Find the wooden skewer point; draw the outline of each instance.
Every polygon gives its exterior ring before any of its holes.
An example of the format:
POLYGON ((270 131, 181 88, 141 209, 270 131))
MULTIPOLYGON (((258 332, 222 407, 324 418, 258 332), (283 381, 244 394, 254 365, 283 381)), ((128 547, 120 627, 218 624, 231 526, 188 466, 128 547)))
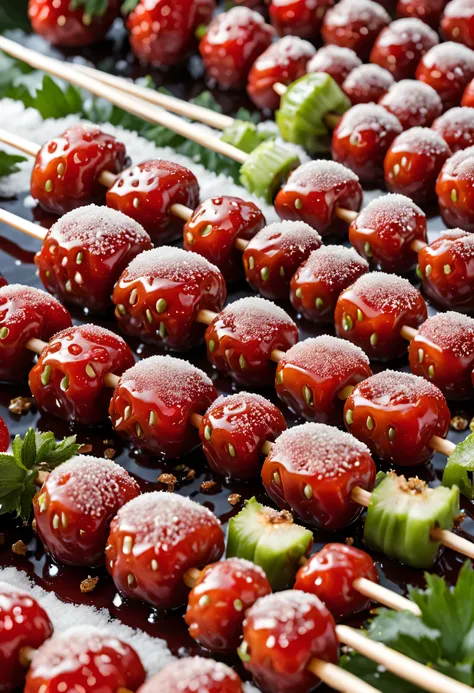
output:
POLYGON ((307 668, 312 673, 322 681, 335 690, 344 693, 379 693, 379 689, 374 688, 373 686, 363 681, 349 672, 334 664, 317 659, 312 659, 307 668))

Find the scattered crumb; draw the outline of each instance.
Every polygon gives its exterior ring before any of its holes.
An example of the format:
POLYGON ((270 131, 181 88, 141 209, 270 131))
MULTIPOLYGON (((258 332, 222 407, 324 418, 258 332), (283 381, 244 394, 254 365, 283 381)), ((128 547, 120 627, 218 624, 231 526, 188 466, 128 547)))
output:
POLYGON ((37 530, 37 523, 36 519, 33 519, 32 522, 32 526, 31 524, 32 529, 36 534, 37 530))
POLYGON ((25 556, 27 553, 27 549, 28 551, 26 544, 21 540, 18 541, 12 545, 12 552, 16 554, 16 555, 25 556))
POLYGON ((168 473, 163 473, 158 477, 157 481, 167 486, 167 491, 171 493, 174 491, 175 487, 179 480, 172 474, 168 473))
POLYGON ((196 476, 196 472, 195 470, 191 468, 187 468, 187 472, 186 475, 185 480, 190 481, 194 480, 196 476))
POLYGON ((93 591, 98 583, 99 579, 99 577, 94 577, 88 576, 88 578, 84 579, 80 584, 80 589, 81 593, 89 593, 93 591))
POLYGON ((78 451, 78 454, 87 454, 92 452, 93 448, 94 447, 90 444, 82 444, 78 451))
POLYGON ((31 397, 27 397, 19 396, 11 400, 9 406, 8 405, 9 412, 15 415, 20 416, 29 412, 34 404, 34 399, 31 397))
POLYGON ((344 541, 345 544, 349 546, 353 546, 354 542, 354 538, 352 537, 347 537, 344 541))
POLYGON ((112 446, 114 444, 114 440, 112 439, 105 439, 104 441, 103 439, 103 444, 108 446, 112 446))
POLYGON ((452 429, 459 431, 464 431, 468 428, 469 424, 469 420, 465 416, 459 415, 455 415, 451 420, 450 424, 452 429))
POLYGON ((234 506, 241 502, 241 495, 236 493, 232 493, 228 498, 228 503, 229 501, 230 505, 234 506))
POLYGON ((104 450, 104 457, 107 459, 114 459, 114 458, 116 455, 116 450, 113 448, 108 448, 104 450))
POLYGON ((218 489, 218 485, 215 481, 209 480, 211 481, 206 481, 202 482, 200 489, 202 493, 213 493, 217 491, 218 489))

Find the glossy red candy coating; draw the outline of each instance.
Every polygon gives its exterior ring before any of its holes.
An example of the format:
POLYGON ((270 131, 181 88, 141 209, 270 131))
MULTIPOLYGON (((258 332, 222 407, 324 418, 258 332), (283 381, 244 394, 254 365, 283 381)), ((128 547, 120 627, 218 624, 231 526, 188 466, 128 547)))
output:
POLYGON ((308 563, 301 568, 297 574, 294 588, 317 596, 327 607, 335 619, 341 619, 369 608, 371 600, 361 594, 353 585, 356 580, 362 578, 378 583, 379 581, 377 569, 371 556, 363 551, 347 544, 329 543, 309 559, 308 563))
POLYGON ((474 49, 474 7, 471 0, 451 0, 445 7, 441 22, 441 30, 443 35, 446 40, 458 42, 474 49))
POLYGON ((207 564, 219 560, 224 550, 224 536, 220 523, 210 510, 187 498, 175 494, 152 492, 137 497, 122 507, 112 521, 106 552, 106 565, 119 592, 129 598, 142 600, 159 609, 174 608, 185 603, 188 591, 183 578, 185 572, 191 568, 204 568, 207 564))
POLYGON ((399 120, 404 130, 418 126, 423 127, 430 127, 434 119, 441 115, 443 107, 440 97, 434 89, 427 84, 416 80, 401 80, 393 85, 385 95, 380 99, 379 104, 395 115, 399 120))
POLYGON ((8 450, 10 441, 10 435, 7 426, 4 421, 0 416, 0 453, 6 452, 8 450))
POLYGON ((17 284, 0 287, 0 380, 10 382, 21 381, 33 363, 34 353, 27 349, 25 345, 30 339, 34 338, 47 341, 57 332, 70 326, 71 320, 69 313, 56 299, 41 290, 17 284))
POLYGON ((474 76, 474 51, 464 45, 452 42, 445 42, 433 47, 422 58, 416 70, 416 78, 432 86, 438 93, 446 109, 459 105, 465 89, 474 76))
POLYGON ((282 414, 274 404, 259 395, 242 392, 225 397, 220 397, 212 404, 203 417, 199 431, 204 453, 211 470, 216 473, 234 479, 259 478, 262 464, 261 451, 265 441, 274 441, 286 428, 286 423, 282 414))
POLYGON ((295 81, 306 73, 308 61, 314 56, 316 51, 312 44, 296 36, 286 36, 270 45, 257 59, 250 70, 248 78, 247 91, 254 104, 261 109, 276 110, 280 104, 280 97, 273 89, 274 84, 279 83, 287 85, 295 81))
POLYGON ((427 242, 427 223, 426 216, 420 208, 410 199, 404 196, 392 194, 377 198, 367 205, 352 223, 349 229, 349 240, 360 254, 370 258, 376 266, 386 272, 393 272, 406 273, 416 265, 418 255, 410 246, 415 239, 427 242))
POLYGON ((130 43, 134 54, 144 63, 159 67, 178 64, 182 62, 197 44, 195 33, 199 26, 208 24, 211 19, 215 6, 215 0, 140 0, 136 8, 129 16, 127 22, 130 38, 130 43))
POLYGON ((354 249, 336 245, 328 245, 320 248, 310 254, 308 258, 298 269, 291 280, 290 289, 290 300, 294 308, 308 320, 317 323, 333 323, 335 306, 340 293, 368 271, 370 265, 354 249))
POLYGON ((314 39, 320 33, 323 19, 328 9, 334 5, 334 0, 271 0, 269 10, 271 22, 277 32, 280 36, 289 35, 298 36, 302 38, 314 39))
POLYGON ((368 64, 364 64, 354 70, 347 76, 342 85, 342 89, 351 101, 353 105, 364 103, 378 102, 381 97, 383 97, 394 83, 391 73, 377 65, 368 64))
POLYGON ((474 108, 466 107, 457 107, 449 110, 434 121, 431 127, 436 132, 444 139, 453 153, 469 147, 474 146, 474 108))
POLYGON ((428 319, 420 328, 417 334, 410 344, 409 353, 410 366, 413 373, 424 377, 436 385, 448 399, 460 400, 473 397, 472 375, 474 367, 474 320, 468 316, 452 311, 444 313, 440 313, 428 319))
POLYGON ((0 582, 0 598, 2 606, 0 612, 0 657, 2 664, 0 671, 0 692, 5 693, 12 693, 23 688, 26 672, 20 661, 20 652, 24 647, 36 649, 53 634, 53 627, 46 612, 29 594, 4 582, 0 582))
POLYGON ((362 203, 363 193, 357 176, 347 168, 331 161, 319 160, 306 163, 298 167, 290 176, 277 195, 275 201, 275 208, 281 219, 297 221, 304 221, 315 229, 324 237, 331 235, 340 235, 346 232, 347 224, 336 217, 336 208, 340 207, 354 211, 358 211, 362 203))
POLYGON ((387 370, 377 374, 359 384, 346 401, 344 412, 345 423, 349 431, 369 447, 373 454, 385 461, 401 466, 412 466, 424 464, 430 460, 434 453, 428 443, 434 435, 445 437, 449 429, 451 416, 444 396, 436 386, 423 378, 407 373, 387 370))
POLYGON ((254 203, 230 196, 220 196, 205 200, 195 211, 183 230, 184 249, 197 253, 216 265, 221 271, 226 281, 230 282, 241 278, 243 273, 242 258, 242 251, 234 247, 237 239, 249 240, 266 225, 266 221, 264 215, 254 203))
POLYGON ((436 192, 442 217, 449 228, 460 228, 470 232, 474 231, 474 146, 458 152, 448 159, 441 170, 436 185, 436 192))
POLYGON ((140 254, 130 263, 121 276, 114 289, 113 300, 116 307, 115 314, 120 328, 128 334, 138 338, 144 342, 180 351, 190 349, 203 341, 205 326, 195 321, 198 312, 205 309, 218 312, 223 308, 227 294, 225 281, 219 270, 202 256, 171 246, 162 246, 140 254))
POLYGON ((345 528, 360 515, 363 507, 351 500, 351 492, 356 486, 371 491, 375 483, 376 469, 367 447, 358 440, 336 428, 316 423, 308 423, 291 428, 280 435, 266 459, 262 469, 262 480, 268 495, 280 508, 291 511, 305 523, 327 531, 345 528))
POLYGON ((392 143, 385 157, 384 166, 385 185, 390 192, 405 195, 420 205, 426 205, 436 201, 435 185, 439 174, 445 162, 452 154, 448 145, 442 137, 430 128, 418 127, 413 127, 399 135, 392 143))
POLYGON ((362 59, 367 59, 373 44, 377 36, 391 21, 390 15, 380 4, 371 0, 358 0, 356 4, 351 0, 342 0, 325 14, 321 34, 325 43, 333 44, 352 49, 362 59))
POLYGON ((125 145, 96 126, 76 124, 43 145, 36 156, 31 179, 31 195, 47 211, 59 216, 79 207, 95 202, 102 202, 105 198, 107 188, 99 180, 100 174, 105 171, 117 174, 124 168, 126 157, 125 145))
POLYGON ((217 392, 206 374, 186 361, 168 356, 153 356, 139 362, 123 374, 113 394, 110 404, 109 413, 116 431, 135 445, 155 455, 160 455, 166 458, 178 458, 195 448, 199 443, 198 433, 188 420, 193 413, 203 413, 217 397, 217 392))
POLYGON ((346 341, 327 335, 306 339, 292 347, 279 362, 276 375, 276 388, 278 396, 291 410, 308 420, 340 426, 344 404, 342 397, 347 387, 355 385, 372 374, 368 357, 360 348, 346 341))
POLYGON ((171 239, 180 238, 182 223, 170 210, 174 204, 181 204, 194 210, 199 202, 199 184, 192 171, 176 163, 163 160, 151 160, 138 165, 121 173, 114 184, 107 192, 107 205, 131 217, 141 224, 154 240, 160 244, 171 239))
POLYGON ((461 106, 474 107, 474 78, 467 86, 462 97, 461 106))
POLYGON ((436 32, 419 19, 413 18, 394 20, 378 37, 373 47, 370 57, 370 61, 381 66, 391 72, 395 80, 408 79, 414 78, 417 67, 424 54, 439 43, 439 38, 436 32))
POLYGON ((138 655, 132 647, 112 635, 96 629, 91 626, 83 626, 70 629, 49 639, 35 654, 26 679, 25 693, 59 693, 64 690, 75 690, 84 693, 115 693, 121 688, 135 690, 145 681, 146 673, 138 655))
POLYGON ((401 133, 403 129, 397 118, 382 107, 374 104, 358 104, 345 113, 333 133, 332 144, 332 155, 335 161, 345 165, 355 173, 363 183, 376 183, 383 175, 383 162, 387 151, 395 137, 401 133))
POLYGON ((58 563, 73 565, 96 566, 104 563, 104 553, 111 521, 121 506, 140 494, 140 487, 124 468, 110 460, 80 455, 67 461, 51 472, 33 500, 33 507, 38 534, 47 552, 51 554, 58 563))
POLYGON ((242 638, 242 626, 246 612, 257 600, 271 593, 271 587, 263 570, 249 561, 239 558, 231 558, 206 567, 201 573, 189 595, 185 621, 189 627, 190 636, 204 647, 213 652, 235 652, 242 638))
POLYGON ((0 288, 2 288, 4 286, 8 285, 8 282, 3 275, 0 274, 0 288))
POLYGON ((442 13, 447 0, 398 0, 396 7, 396 13, 398 18, 416 18, 431 26, 434 30, 438 29, 440 22, 442 13))
POLYGON ((72 9, 70 0, 29 0, 28 9, 28 15, 35 33, 41 36, 54 45, 63 46, 73 46, 82 47, 103 40, 114 20, 119 16, 120 6, 120 0, 106 0, 104 13, 90 16, 84 3, 76 9, 72 9))
POLYGON ((307 65, 307 72, 321 72, 329 74, 340 86, 351 72, 356 68, 362 65, 362 61, 352 49, 335 45, 326 45, 319 49, 316 54, 307 65))
POLYGON ((141 687, 137 693, 179 693, 196 693, 197 690, 201 693, 244 693, 243 685, 237 673, 228 666, 221 662, 217 662, 211 659, 199 657, 189 657, 174 661, 168 665, 157 675, 152 677, 141 687))
POLYGON ((67 329, 55 334, 40 355, 29 376, 29 385, 39 409, 67 421, 91 425, 106 419, 112 390, 104 383, 105 376, 111 374, 120 375, 134 364, 133 354, 123 338, 104 328, 91 324, 82 324, 67 329))
POLYGON ((269 357, 274 349, 286 351, 298 341, 298 330, 296 325, 283 309, 271 302, 259 297, 246 297, 238 300, 227 306, 214 320, 208 328, 205 335, 208 357, 213 366, 221 373, 229 375, 239 385, 262 388, 274 381, 275 366, 269 357))
POLYGON ((232 9, 216 16, 211 23, 204 38, 200 42, 199 49, 207 74, 223 89, 237 88, 245 86, 251 68, 256 59, 270 46, 275 31, 265 22, 261 15, 246 7, 232 7, 232 9))
POLYGON ((418 328, 427 318, 427 307, 420 293, 408 280, 395 275, 389 275, 379 272, 373 272, 361 277, 350 287, 341 293, 336 306, 335 315, 335 325, 337 335, 346 339, 361 347, 372 360, 390 360, 406 355, 407 343, 399 333, 403 325, 418 328))

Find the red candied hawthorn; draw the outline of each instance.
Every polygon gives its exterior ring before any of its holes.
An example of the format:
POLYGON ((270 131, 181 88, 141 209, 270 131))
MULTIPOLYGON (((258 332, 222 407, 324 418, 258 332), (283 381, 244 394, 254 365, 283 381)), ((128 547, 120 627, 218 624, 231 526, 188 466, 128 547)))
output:
POLYGON ((470 232, 474 232, 474 146, 459 151, 447 160, 440 172, 436 185, 436 192, 442 217, 449 228, 458 227, 470 232))
POLYGON ((469 147, 474 146, 474 108, 464 107, 457 107, 447 111, 441 116, 434 121, 431 127, 436 132, 444 139, 453 153, 469 147))
POLYGON ((138 338, 143 342, 166 347, 174 350, 183 351, 199 344, 203 338, 206 327, 195 321, 199 310, 208 310, 218 312, 223 308, 227 293, 224 278, 219 270, 202 256, 169 246, 161 246, 138 255, 128 266, 120 277, 114 289, 113 300, 116 307, 115 314, 120 328, 128 334, 138 338))
POLYGON ((0 656, 2 664, 0 672, 0 690, 4 693, 12 693, 16 690, 23 688, 26 672, 22 664, 20 655, 23 648, 30 648, 37 649, 53 634, 53 627, 47 614, 41 606, 27 593, 5 582, 0 582, 0 598, 1 602, 0 621, 0 656))
POLYGON ((220 196, 205 200, 195 211, 184 227, 183 236, 185 249, 197 253, 216 265, 222 273, 226 281, 233 281, 242 277, 243 272, 241 250, 235 247, 237 239, 248 241, 265 226, 266 221, 262 212, 253 202, 230 196, 220 196))
POLYGON ((440 97, 434 89, 427 84, 414 80, 401 80, 390 88, 387 94, 380 99, 379 104, 381 105, 398 118, 404 130, 418 126, 423 127, 428 127, 433 123, 434 119, 441 115, 443 107, 440 97))
POLYGON ((343 82, 342 89, 348 97, 353 105, 364 103, 378 102, 387 92, 394 83, 391 73, 377 65, 368 64, 364 64, 352 71, 343 82))
POLYGON ((220 397, 212 404, 203 417, 199 431, 204 453, 208 463, 213 472, 234 479, 258 478, 261 470, 261 450, 266 441, 274 441, 286 428, 286 423, 282 414, 274 404, 257 394, 241 392, 227 397, 220 397))
POLYGON ((317 323, 325 323, 333 321, 336 302, 341 292, 369 270, 369 264, 354 249, 335 245, 329 245, 312 252, 308 258, 298 269, 291 280, 290 300, 294 308, 308 320, 317 323))
POLYGON ((335 162, 324 160, 319 160, 306 163, 298 167, 290 176, 277 195, 275 201, 275 208, 280 218, 285 220, 304 221, 315 229, 324 237, 331 235, 343 235, 347 230, 347 224, 337 217, 337 208, 340 207, 358 212, 362 203, 363 193, 358 178, 351 170, 335 162))
POLYGON ((120 0, 107 0, 103 5, 104 12, 88 13, 88 3, 77 3, 75 7, 69 0, 29 0, 28 9, 28 15, 35 33, 41 36, 53 45, 64 46, 81 47, 95 43, 104 39, 114 20, 119 16, 120 8, 120 0))
POLYGON ((367 553, 353 546, 335 543, 330 543, 311 557, 307 564, 302 567, 297 574, 294 589, 299 590, 316 595, 327 607, 335 619, 339 620, 365 610, 369 608, 371 600, 360 593, 354 586, 354 582, 362 578, 375 583, 379 582, 378 573, 373 560, 367 553))
POLYGON ((435 30, 438 29, 443 11, 447 0, 398 0, 396 7, 396 13, 398 18, 416 18, 427 24, 435 30))
POLYGON ((84 324, 66 329, 54 335, 42 351, 29 376, 30 389, 40 410, 68 421, 89 425, 97 423, 107 418, 107 412, 110 399, 110 389, 105 382, 106 376, 110 374, 120 375, 134 364, 133 354, 123 338, 104 328, 91 324, 84 324))
POLYGON ((432 86, 438 93, 446 109, 459 105, 465 89, 474 76, 474 51, 464 45, 452 42, 445 42, 431 48, 422 58, 416 70, 416 78, 432 86))
POLYGON ((391 72, 395 80, 414 79, 417 67, 424 54, 439 43, 439 38, 436 32, 419 19, 413 18, 395 20, 379 35, 373 47, 370 57, 371 62, 377 64, 391 72))
POLYGON ((346 426, 351 433, 368 446, 374 455, 385 461, 401 466, 410 466, 421 465, 429 461, 435 452, 428 444, 434 435, 446 437, 450 423, 450 413, 444 396, 437 387, 423 378, 407 373, 387 370, 377 374, 360 383, 353 391, 346 401, 344 415, 346 426))
POLYGON ((270 19, 272 24, 280 36, 291 35, 311 39, 320 34, 323 19, 328 9, 334 5, 334 0, 271 0, 269 9, 270 19))
POLYGON ((320 48, 308 64, 307 68, 307 72, 323 72, 329 74, 340 86, 350 73, 356 68, 362 65, 362 61, 352 49, 335 45, 327 45, 320 48))
POLYGON ((279 362, 276 375, 276 388, 279 398, 293 411, 308 420, 327 424, 340 425, 342 418, 345 397, 355 385, 372 374, 368 357, 360 348, 346 341, 327 335, 306 339, 292 347, 279 362))
POLYGON ((271 45, 274 31, 264 20, 261 15, 244 6, 231 8, 233 9, 216 16, 210 25, 205 36, 200 42, 199 49, 207 74, 223 89, 238 88, 245 85, 251 68, 256 59, 271 45))
POLYGON ((380 4, 371 0, 360 0, 356 3, 351 0, 343 0, 327 12, 323 21, 321 34, 325 43, 337 45, 351 49, 364 60, 368 58, 372 46, 377 36, 391 21, 390 15, 380 4))
POLYGON ((55 693, 60 691, 79 690, 83 693, 115 693, 122 688, 135 691, 145 680, 146 673, 138 655, 132 647, 110 634, 90 626, 74 627, 55 636, 42 645, 34 655, 26 680, 25 693, 55 693))
POLYGON ((0 453, 6 452, 8 450, 10 441, 10 436, 8 428, 3 419, 0 416, 0 453))
POLYGON ((367 447, 354 437, 333 427, 317 423, 307 423, 292 428, 281 434, 274 444, 262 467, 262 480, 268 495, 280 508, 293 512, 305 523, 320 529, 331 530, 342 529, 354 521, 362 513, 362 507, 351 499, 351 492, 356 486, 371 491, 375 483, 376 469, 367 447))
POLYGON ((185 573, 192 568, 204 568, 207 564, 219 560, 224 550, 224 536, 220 523, 210 510, 187 498, 175 494, 152 492, 137 497, 122 507, 112 521, 106 552, 106 566, 119 592, 128 598, 142 600, 159 609, 173 608, 185 604, 188 592, 184 579, 185 573))
POLYGON ((125 145, 96 126, 76 124, 43 145, 36 156, 31 179, 31 195, 47 211, 60 216, 78 207, 95 202, 101 202, 105 199, 106 189, 99 179, 102 172, 107 171, 116 175, 124 168, 126 157, 125 145))
POLYGON ((0 273, 0 288, 4 287, 4 286, 8 285, 8 282, 4 276, 0 273))
POLYGON ((444 37, 447 40, 461 43, 471 48, 474 48, 474 7, 471 0, 452 0, 446 4, 441 21, 441 30, 444 37))
POLYGON ((71 326, 71 319, 67 310, 55 299, 42 290, 17 284, 0 287, 0 381, 15 382, 21 380, 30 369, 35 354, 26 348, 27 341, 34 338, 47 341, 56 333, 71 326))
POLYGON ((189 627, 190 636, 201 645, 213 652, 234 652, 239 645, 242 635, 242 625, 247 611, 258 599, 270 594, 272 590, 264 571, 258 566, 245 559, 231 558, 206 567, 201 573, 189 595, 185 621, 189 627))
POLYGON ((140 494, 139 484, 121 466, 109 460, 79 455, 62 464, 50 473, 33 500, 33 507, 38 534, 45 548, 59 563, 92 567, 103 564, 110 523, 120 507, 140 494))
POLYGON ((461 106, 468 107, 474 107, 474 78, 467 86, 464 92, 462 97, 461 106))
POLYGON ((394 139, 401 133, 403 129, 398 119, 381 106, 373 104, 358 104, 345 113, 333 133, 332 144, 332 155, 334 160, 344 165, 350 169, 358 176, 362 183, 375 183, 383 177, 383 163, 386 153, 394 139))
POLYGON ((250 70, 248 78, 247 91, 254 104, 261 109, 276 110, 280 104, 280 96, 272 89, 277 82, 288 86, 306 73, 308 61, 315 55, 315 49, 311 43, 293 35, 294 36, 286 36, 270 45, 257 59, 250 70))
POLYGON ((274 367, 271 356, 274 350, 287 350, 298 341, 298 330, 294 322, 283 309, 268 300, 258 297, 246 297, 238 300, 227 306, 213 321, 208 328, 205 335, 208 357, 213 366, 221 373, 229 375, 239 385, 262 388, 274 381, 274 367))
POLYGON ((160 243, 180 237, 182 223, 177 221, 171 210, 174 205, 179 204, 194 209, 199 202, 199 184, 192 171, 176 163, 163 160, 151 160, 140 164, 121 173, 107 193, 107 205, 138 221, 156 242, 160 243))
POLYGON ((179 659, 166 666, 158 675, 152 677, 141 687, 137 693, 155 693, 159 691, 163 693, 196 693, 197 690, 201 693, 244 693, 242 682, 236 672, 228 666, 221 662, 217 662, 211 659, 199 657, 189 657, 183 659, 179 659))
POLYGON ((192 414, 204 412, 217 397, 217 393, 210 379, 204 372, 185 361, 168 356, 153 356, 140 361, 121 376, 110 403, 109 413, 115 430, 123 437, 131 441, 134 445, 155 455, 160 455, 167 458, 178 458, 195 448, 199 443, 198 434, 189 421, 192 414))
POLYGON ((361 277, 350 287, 341 293, 336 306, 335 315, 335 325, 337 335, 361 347, 367 354, 371 360, 389 360, 401 357, 406 353, 407 343, 400 333, 402 326, 417 328, 427 319, 427 307, 420 293, 408 280, 395 275, 389 275, 379 272, 373 272, 361 277))

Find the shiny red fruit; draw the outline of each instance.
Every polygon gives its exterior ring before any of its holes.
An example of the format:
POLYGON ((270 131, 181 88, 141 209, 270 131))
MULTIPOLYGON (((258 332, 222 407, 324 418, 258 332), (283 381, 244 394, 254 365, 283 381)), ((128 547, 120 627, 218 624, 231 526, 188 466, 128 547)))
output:
POLYGON ((435 90, 427 84, 416 80, 401 80, 390 88, 387 94, 380 99, 379 104, 381 105, 398 118, 404 130, 419 126, 422 127, 430 127, 434 119, 441 115, 443 109, 443 105, 439 96, 435 90))
POLYGON ((467 86, 462 97, 461 106, 470 107, 474 107, 474 78, 467 86))
POLYGON ((349 48, 342 47, 337 45, 326 45, 319 49, 316 54, 307 65, 307 72, 322 72, 328 74, 341 86, 344 81, 352 71, 362 65, 362 61, 354 51, 349 48))
POLYGON ((378 37, 373 47, 370 57, 370 61, 381 66, 391 72, 395 80, 410 79, 414 78, 417 67, 424 54, 439 43, 439 38, 436 32, 422 21, 416 18, 394 20, 378 37))
POLYGON ((472 184, 474 173, 474 146, 458 152, 448 159, 441 170, 436 185, 436 192, 442 217, 449 228, 458 227, 470 232, 474 231, 474 188, 472 184))
POLYGON ((327 12, 324 19, 321 34, 325 43, 333 44, 352 49, 365 61, 368 57, 373 44, 379 34, 391 21, 390 15, 380 4, 371 0, 360 0, 356 3, 351 0, 341 0, 335 7, 327 12))
POLYGON ((474 8, 472 0, 451 0, 445 7, 441 22, 441 30, 445 40, 458 42, 474 49, 474 8))
POLYGON ((320 33, 323 19, 328 9, 334 5, 334 0, 271 0, 269 10, 271 22, 280 36, 289 35, 312 39, 320 33))
POLYGON ((10 435, 7 426, 4 421, 0 416, 0 453, 6 452, 8 450, 10 442, 10 435))
POLYGON ((85 2, 74 10, 70 0, 29 0, 28 9, 28 15, 35 33, 41 36, 54 45, 63 46, 82 47, 103 40, 115 19, 119 16, 120 8, 120 0, 106 0, 104 7, 104 12, 91 15, 87 13, 87 8, 85 2))
POLYGON ((6 279, 1 273, 0 275, 0 288, 4 287, 4 286, 8 285, 8 281, 6 279))
POLYGON ((463 149, 474 146, 474 108, 464 107, 457 107, 449 110, 443 115, 435 120, 431 127, 436 132, 444 139, 450 148, 451 152, 455 153, 463 149))
POLYGON ((141 687, 137 693, 177 693, 212 693, 244 693, 243 685, 237 673, 228 666, 221 662, 217 662, 211 659, 199 657, 189 657, 179 659, 166 666, 158 675, 152 677, 141 687))
POLYGON ((422 58, 416 70, 416 78, 432 86, 438 93, 446 109, 460 104, 465 89, 474 76, 474 51, 464 45, 452 42, 445 42, 433 47, 422 58))
POLYGON ((441 16, 447 0, 398 0, 396 7, 396 13, 398 18, 417 18, 430 26, 436 31, 440 24, 441 16))
POLYGON ((391 73, 377 65, 366 64, 354 69, 347 77, 341 87, 350 100, 353 105, 366 103, 377 102, 383 97, 394 83, 391 73))

